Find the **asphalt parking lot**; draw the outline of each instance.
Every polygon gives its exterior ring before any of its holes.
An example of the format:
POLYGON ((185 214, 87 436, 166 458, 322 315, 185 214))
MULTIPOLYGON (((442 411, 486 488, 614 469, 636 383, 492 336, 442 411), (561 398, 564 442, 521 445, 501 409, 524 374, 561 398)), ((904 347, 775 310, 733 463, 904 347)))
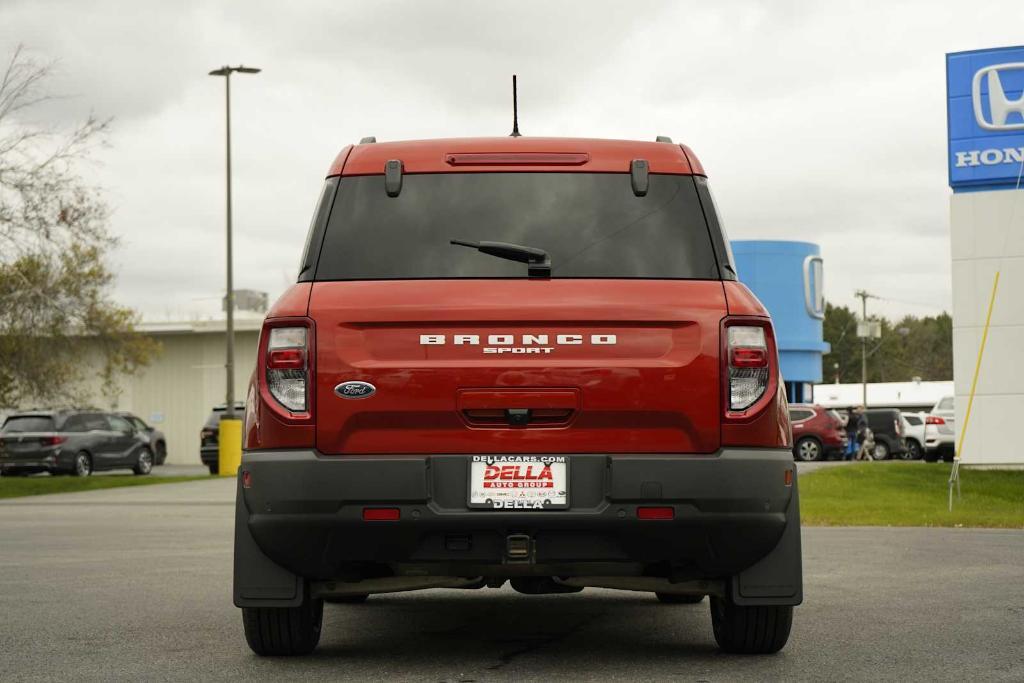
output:
POLYGON ((956 529, 805 528, 805 604, 797 610, 792 638, 783 653, 770 657, 734 657, 717 653, 706 606, 665 606, 647 595, 592 589, 566 596, 522 596, 510 590, 434 591, 373 598, 359 606, 327 605, 321 649, 308 659, 256 659, 244 644, 238 611, 230 603, 233 481, 214 480, 37 497, 0 502, 0 680, 278 680, 282 679, 456 681, 519 680, 965 680, 1024 680, 1024 531, 956 529))

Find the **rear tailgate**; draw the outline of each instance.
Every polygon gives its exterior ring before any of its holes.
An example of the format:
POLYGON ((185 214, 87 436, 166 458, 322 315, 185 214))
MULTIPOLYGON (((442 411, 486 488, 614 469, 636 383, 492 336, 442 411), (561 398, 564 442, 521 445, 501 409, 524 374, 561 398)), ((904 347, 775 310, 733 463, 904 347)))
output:
POLYGON ((56 436, 52 433, 35 433, 29 432, 23 433, 14 432, 10 433, 0 433, 0 462, 15 463, 22 461, 35 461, 51 452, 54 445, 51 440, 56 436))
POLYGON ((316 325, 316 446, 327 454, 381 453, 435 453, 714 452, 720 444, 720 323, 727 310, 721 282, 674 280, 497 279, 323 282, 314 283, 308 310, 316 325), (370 382, 377 390, 368 398, 343 398, 334 392, 336 385, 352 381, 370 382))

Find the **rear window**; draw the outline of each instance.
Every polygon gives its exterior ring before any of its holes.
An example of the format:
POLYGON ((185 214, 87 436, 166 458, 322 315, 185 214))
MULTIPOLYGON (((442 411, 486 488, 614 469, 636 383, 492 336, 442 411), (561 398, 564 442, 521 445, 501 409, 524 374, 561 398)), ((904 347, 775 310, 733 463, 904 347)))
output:
POLYGON ((54 431, 54 419, 44 416, 14 416, 8 418, 3 425, 2 431, 9 432, 50 432, 54 431))
POLYGON ((343 280, 442 278, 526 278, 526 265, 448 243, 452 240, 504 242, 543 249, 551 256, 552 278, 620 278, 721 279, 707 223, 692 176, 651 174, 647 196, 634 196, 629 174, 563 173, 523 173, 465 173, 405 175, 399 197, 388 197, 382 176, 345 177, 339 185, 321 248, 315 280, 343 280))
POLYGON ((802 421, 810 418, 814 415, 813 411, 806 409, 790 409, 790 419, 795 422, 802 421))

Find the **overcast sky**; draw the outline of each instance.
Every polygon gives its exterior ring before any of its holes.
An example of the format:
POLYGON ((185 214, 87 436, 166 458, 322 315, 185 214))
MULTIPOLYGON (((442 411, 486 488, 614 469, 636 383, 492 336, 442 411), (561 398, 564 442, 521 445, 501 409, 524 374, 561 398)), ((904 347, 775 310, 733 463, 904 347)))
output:
POLYGON ((236 287, 267 290, 273 299, 291 282, 324 173, 340 147, 371 134, 381 140, 507 134, 510 129, 510 73, 519 73, 521 129, 527 135, 652 139, 659 133, 693 146, 708 172, 731 238, 805 239, 822 245, 828 300, 853 305, 853 290, 862 287, 889 300, 870 304, 885 315, 932 314, 951 306, 945 144, 944 52, 1024 43, 1024 8, 1018 0, 974 2, 552 2, 343 1, 307 2, 135 2, 0 0, 0 54, 5 59, 22 42, 36 59, 60 62, 50 91, 67 96, 42 115, 69 126, 91 112, 114 118, 113 132, 94 172, 113 209, 111 229, 122 241, 111 262, 117 273, 115 296, 155 320, 216 314, 224 282, 223 80, 205 74, 224 63, 260 66, 262 74, 233 78, 236 262, 236 287))

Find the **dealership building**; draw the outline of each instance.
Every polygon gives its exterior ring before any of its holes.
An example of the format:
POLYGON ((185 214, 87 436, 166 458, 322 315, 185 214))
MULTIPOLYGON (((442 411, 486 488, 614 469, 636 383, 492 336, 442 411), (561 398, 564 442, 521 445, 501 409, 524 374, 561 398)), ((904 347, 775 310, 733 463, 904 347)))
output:
POLYGON ((1024 412, 1024 366, 1019 357, 1024 345, 1024 194, 1021 182, 1024 165, 1024 46, 947 54, 948 171, 951 190, 950 217, 953 300, 953 339, 956 423, 959 430, 965 428, 960 455, 965 465, 1024 465, 1024 452, 1013 424, 1024 412), (964 423, 975 375, 977 379, 969 424, 964 423))

